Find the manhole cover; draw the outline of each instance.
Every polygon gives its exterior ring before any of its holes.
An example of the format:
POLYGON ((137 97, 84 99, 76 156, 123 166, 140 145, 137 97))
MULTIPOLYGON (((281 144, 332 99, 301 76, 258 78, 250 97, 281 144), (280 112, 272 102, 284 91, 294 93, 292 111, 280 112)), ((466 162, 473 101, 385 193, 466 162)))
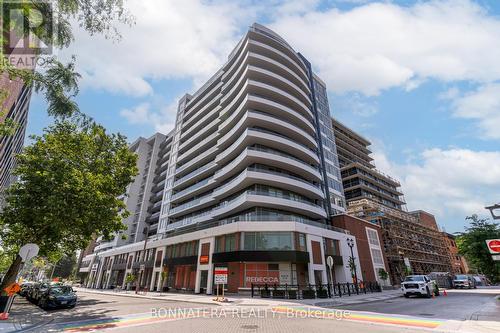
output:
POLYGON ((255 330, 260 326, 256 325, 242 325, 241 328, 244 329, 251 330, 255 330))
POLYGON ((433 314, 425 313, 421 313, 418 315, 423 316, 430 317, 435 315, 433 314))

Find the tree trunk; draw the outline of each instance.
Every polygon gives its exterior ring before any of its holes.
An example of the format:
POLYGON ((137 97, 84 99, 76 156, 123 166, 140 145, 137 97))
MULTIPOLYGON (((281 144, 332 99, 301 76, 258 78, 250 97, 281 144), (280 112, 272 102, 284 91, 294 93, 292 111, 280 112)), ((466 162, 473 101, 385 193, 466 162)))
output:
POLYGON ((1 295, 5 295, 6 294, 4 290, 7 287, 11 284, 15 282, 18 274, 20 270, 22 262, 22 258, 18 255, 17 254, 15 259, 9 268, 2 281, 1 286, 0 284, 1 295))

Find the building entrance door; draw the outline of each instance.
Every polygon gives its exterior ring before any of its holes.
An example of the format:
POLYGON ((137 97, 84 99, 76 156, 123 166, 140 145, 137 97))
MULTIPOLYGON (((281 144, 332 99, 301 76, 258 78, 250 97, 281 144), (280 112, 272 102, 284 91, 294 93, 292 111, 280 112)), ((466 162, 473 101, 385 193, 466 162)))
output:
POLYGON ((322 277, 322 271, 320 270, 314 270, 315 283, 316 285, 320 285, 323 284, 322 277))
POLYGON ((208 280, 208 270, 203 270, 201 271, 200 282, 200 293, 206 293, 208 280))

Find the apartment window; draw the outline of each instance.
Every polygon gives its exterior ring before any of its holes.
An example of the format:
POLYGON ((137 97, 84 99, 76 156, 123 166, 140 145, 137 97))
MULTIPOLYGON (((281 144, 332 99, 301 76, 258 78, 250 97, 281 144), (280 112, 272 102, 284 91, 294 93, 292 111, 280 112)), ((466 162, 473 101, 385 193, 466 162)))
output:
POLYGON ((372 247, 371 251, 372 257, 374 264, 380 265, 384 265, 384 263, 382 253, 379 249, 373 249, 372 247))
POLYGON ((296 247, 295 247, 297 251, 307 251, 306 244, 306 235, 302 233, 296 233, 296 247))
POLYGON ((325 254, 328 255, 340 255, 339 245, 339 241, 337 240, 325 238, 324 240, 325 248, 325 254))
POLYGON ((367 232, 368 240, 370 244, 376 246, 380 246, 378 235, 377 231, 369 228, 366 228, 367 232))

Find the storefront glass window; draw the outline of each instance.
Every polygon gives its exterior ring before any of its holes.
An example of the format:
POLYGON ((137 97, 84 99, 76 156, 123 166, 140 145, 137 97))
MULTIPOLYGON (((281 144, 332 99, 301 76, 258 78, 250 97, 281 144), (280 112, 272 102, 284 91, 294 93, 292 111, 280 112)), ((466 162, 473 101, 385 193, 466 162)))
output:
POLYGON ((252 251, 253 250, 293 250, 293 234, 290 232, 248 232, 244 234, 244 249, 252 251))

